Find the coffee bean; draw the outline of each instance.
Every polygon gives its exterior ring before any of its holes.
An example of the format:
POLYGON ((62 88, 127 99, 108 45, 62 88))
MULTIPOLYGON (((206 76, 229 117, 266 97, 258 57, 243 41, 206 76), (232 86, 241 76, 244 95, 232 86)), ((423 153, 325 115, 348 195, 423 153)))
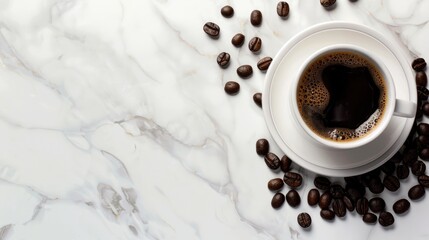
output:
POLYGON ((401 153, 399 152, 397 152, 393 157, 388 160, 391 162, 396 163, 400 163, 402 161, 402 157, 403 157, 401 153))
POLYGON ((429 176, 425 175, 420 175, 419 177, 418 175, 418 180, 419 184, 426 188, 429 188, 429 176))
POLYGON ((426 166, 424 162, 419 160, 415 162, 414 162, 411 168, 411 172, 416 176, 424 175, 426 170, 426 166))
POLYGON ((367 212, 369 213, 364 214, 362 218, 362 220, 366 223, 375 223, 377 220, 377 216, 375 214, 371 213, 367 212))
POLYGON ((383 181, 384 186, 388 189, 388 190, 393 192, 398 190, 400 186, 400 182, 399 182, 398 178, 392 175, 386 175, 383 181))
POLYGON ((320 194, 318 190, 316 189, 312 189, 308 192, 307 201, 310 206, 312 206, 316 205, 319 201, 320 197, 320 194))
POLYGON ((356 203, 358 199, 364 196, 366 192, 366 190, 364 186, 360 183, 350 183, 346 185, 346 191, 348 195, 354 203, 356 203))
POLYGON ((260 59, 257 64, 258 69, 262 71, 267 71, 272 61, 272 58, 270 57, 263 57, 265 58, 260 59))
POLYGON ((373 193, 378 194, 384 191, 384 186, 379 177, 372 177, 369 181, 368 186, 369 190, 373 193))
POLYGON ((345 195, 344 195, 342 200, 343 200, 345 206, 351 213, 355 208, 355 206, 353 201, 349 196, 345 195))
POLYGON ((417 92, 419 101, 420 100, 424 100, 424 101, 428 100, 429 92, 429 91, 426 87, 422 86, 417 86, 417 92))
POLYGON ((380 167, 381 171, 382 171, 387 175, 392 175, 394 172, 396 167, 394 162, 392 161, 388 161, 385 163, 380 167))
POLYGON ((232 81, 228 81, 225 85, 224 87, 224 91, 228 94, 230 95, 234 95, 238 93, 240 89, 240 85, 236 82, 232 81))
POLYGON ((314 179, 314 184, 318 189, 323 190, 328 190, 330 187, 331 183, 329 179, 325 177, 319 176, 314 179))
POLYGON ((236 73, 237 71, 237 73, 240 77, 244 79, 248 78, 253 74, 253 70, 251 66, 249 65, 243 65, 239 67, 238 66, 236 73))
POLYGON ((220 33, 220 29, 218 25, 212 22, 207 22, 203 27, 204 32, 212 38, 216 39, 217 38, 218 38, 220 33))
POLYGON ((245 40, 245 36, 243 34, 239 33, 235 34, 237 35, 234 35, 231 41, 232 44, 236 47, 241 47, 243 44, 245 40))
POLYGON ((230 54, 226 53, 227 52, 223 52, 218 55, 217 60, 218 65, 222 68, 227 68, 230 62, 230 54))
POLYGON ((339 217, 344 217, 346 214, 346 207, 342 199, 334 199, 332 205, 333 210, 336 216, 339 217))
POLYGON ((416 83, 416 85, 426 87, 427 83, 427 76, 425 72, 424 71, 421 71, 417 72, 415 77, 416 83))
POLYGON ((397 201, 393 204, 393 211, 397 214, 402 214, 406 212, 410 207, 410 202, 406 199, 401 199, 397 201))
POLYGON ((291 171, 284 173, 284 177, 283 179, 286 184, 292 188, 298 188, 302 183, 302 176, 300 174, 293 172, 289 172, 291 171))
MULTIPOLYGON (((429 146, 429 136, 427 136, 421 135, 417 137, 419 143, 423 146, 429 146)), ((428 111, 429 109, 429 103, 427 103, 428 107, 428 111)))
POLYGON ((367 213, 368 211, 369 204, 367 199, 364 197, 359 199, 358 198, 356 205, 356 212, 361 215, 363 215, 367 213))
POLYGON ((419 184, 410 188, 408 192, 408 196, 411 200, 415 200, 419 199, 425 195, 425 190, 423 186, 419 184))
POLYGON ((258 139, 256 142, 256 151, 258 155, 264 156, 268 154, 269 150, 269 144, 268 140, 264 139, 258 139))
POLYGON ((261 49, 262 45, 262 40, 258 37, 254 37, 249 41, 248 46, 250 51, 254 53, 258 53, 261 49))
POLYGON ((284 18, 288 16, 289 12, 289 7, 288 3, 284 1, 280 1, 279 3, 278 1, 277 8, 277 13, 280 17, 284 18))
POLYGON ((231 6, 227 5, 221 8, 221 12, 222 16, 227 17, 225 18, 229 18, 233 16, 234 14, 234 10, 231 6))
POLYGON ((280 178, 273 178, 275 179, 271 179, 268 183, 268 189, 272 191, 278 191, 283 188, 284 184, 283 180, 280 178))
POLYGON ((262 21, 262 13, 258 10, 253 10, 251 13, 250 17, 250 21, 253 26, 257 26, 261 25, 262 21))
POLYGON ((417 131, 419 135, 429 136, 429 124, 425 123, 419 123, 417 127, 418 127, 417 131))
POLYGON ((419 155, 422 160, 429 160, 429 148, 427 147, 423 148, 420 152, 419 155))
POLYGON ((286 195, 286 200, 291 207, 295 207, 299 205, 301 201, 300 195, 299 194, 296 190, 292 189, 286 195))
POLYGON ((285 197, 282 193, 278 192, 273 196, 271 203, 271 206, 276 209, 281 207, 285 201, 285 197))
POLYGON ((321 5, 326 8, 333 6, 335 4, 336 0, 320 0, 321 5))
POLYGON ((311 218, 309 214, 304 212, 302 213, 300 213, 297 217, 297 221, 299 225, 303 228, 306 228, 310 227, 311 223, 311 218))
POLYGON ((397 166, 396 170, 396 174, 399 179, 406 179, 409 175, 409 168, 406 166, 401 164, 397 166))
POLYGON ((379 218, 378 220, 381 226, 386 227, 392 225, 394 223, 394 219, 393 215, 389 212, 381 212, 379 216, 379 218))
POLYGON ((262 93, 255 93, 253 96, 253 100, 257 106, 261 107, 262 109, 262 93))
POLYGON ((280 166, 280 160, 276 154, 270 152, 265 155, 264 160, 266 164, 270 169, 275 170, 279 168, 280 166))
MULTIPOLYGON (((429 102, 424 102, 426 103, 423 103, 422 107, 422 111, 425 116, 429 116, 429 102)), ((428 144, 429 144, 429 143, 425 143, 428 144)))
POLYGON ((336 199, 340 199, 344 196, 344 192, 345 192, 342 186, 341 186, 337 184, 332 184, 330 187, 330 191, 332 198, 336 199))
POLYGON ((419 58, 415 59, 412 63, 412 68, 416 71, 423 71, 425 69, 426 65, 426 63, 424 59, 422 58, 419 58))
POLYGON ((331 210, 327 209, 323 209, 320 211, 320 215, 323 219, 328 220, 333 220, 335 217, 335 213, 331 210))
POLYGON ((292 161, 291 160, 288 156, 284 155, 281 159, 280 167, 283 172, 285 173, 289 171, 291 166, 292 161))
POLYGON ((380 212, 384 210, 386 205, 385 201, 382 198, 378 197, 373 197, 369 202, 369 208, 370 208, 372 212, 376 213, 380 212))
POLYGON ((324 193, 320 196, 319 203, 319 207, 322 209, 328 209, 330 205, 332 199, 331 195, 328 191, 324 193))
POLYGON ((411 148, 407 149, 405 149, 404 152, 403 157, 403 161, 402 159, 403 164, 410 167, 418 158, 418 154, 417 149, 411 148))

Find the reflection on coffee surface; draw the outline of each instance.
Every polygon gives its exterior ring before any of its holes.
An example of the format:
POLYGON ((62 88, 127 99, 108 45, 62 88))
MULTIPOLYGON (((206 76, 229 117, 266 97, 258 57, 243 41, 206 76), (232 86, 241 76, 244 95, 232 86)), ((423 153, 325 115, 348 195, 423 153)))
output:
POLYGON ((333 52, 320 56, 314 60, 307 66, 299 80, 297 92, 297 96, 298 108, 304 121, 311 130, 323 138, 336 141, 352 141, 363 137, 376 128, 377 124, 383 116, 386 100, 386 90, 383 78, 379 71, 368 59, 363 56, 353 52, 341 51, 343 52, 333 52))

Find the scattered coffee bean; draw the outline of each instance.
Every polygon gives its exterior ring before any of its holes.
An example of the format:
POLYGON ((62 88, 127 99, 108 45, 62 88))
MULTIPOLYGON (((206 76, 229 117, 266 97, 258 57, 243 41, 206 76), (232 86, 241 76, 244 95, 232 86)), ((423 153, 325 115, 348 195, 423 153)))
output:
POLYGON ((287 155, 284 155, 281 159, 280 167, 283 172, 285 173, 290 171, 292 161, 291 160, 287 155))
POLYGON ((425 175, 420 175, 419 177, 418 175, 418 180, 419 184, 426 188, 429 188, 429 176, 425 175))
POLYGON ((424 175, 426 170, 426 166, 424 162, 419 160, 415 162, 414 162, 411 168, 411 172, 416 176, 424 175))
POLYGON ((344 195, 344 188, 340 185, 336 184, 332 184, 329 189, 331 194, 332 198, 337 199, 342 199, 344 195))
POLYGON ((245 36, 243 34, 239 33, 235 34, 237 35, 234 35, 231 41, 232 44, 236 47, 241 47, 243 44, 245 40, 245 36))
MULTIPOLYGON (((429 136, 428 136, 421 135, 417 137, 418 141, 421 145, 426 147, 429 146, 429 136)), ((428 106, 428 112, 429 110, 429 101, 426 105, 428 106)))
POLYGON ((383 181, 384 186, 388 189, 388 190, 393 192, 398 190, 400 186, 400 182, 399 182, 398 178, 392 175, 386 175, 383 181))
POLYGON ((375 223, 377 220, 377 216, 374 214, 369 212, 365 214, 364 214, 362 218, 362 220, 366 223, 375 223))
POLYGON ((316 205, 319 201, 320 197, 320 194, 318 190, 316 189, 312 189, 308 192, 307 201, 310 206, 312 206, 316 205))
POLYGON ((237 71, 237 73, 240 77, 244 79, 248 78, 253 74, 253 70, 251 66, 249 65, 243 65, 239 67, 238 66, 236 73, 237 71))
POLYGON ((322 209, 328 209, 330 205, 332 199, 331 195, 328 191, 324 193, 320 196, 319 203, 319 207, 322 209))
POLYGON ((426 87, 422 86, 417 86, 418 99, 424 101, 428 100, 429 92, 429 91, 426 87))
POLYGON ((278 191, 283 188, 284 184, 283 180, 280 178, 273 178, 275 179, 271 179, 268 183, 268 189, 272 191, 278 191))
POLYGON ((275 170, 279 168, 280 166, 280 160, 276 154, 270 152, 265 155, 264 160, 266 164, 270 169, 275 170))
POLYGON ((277 13, 280 17, 284 18, 288 16, 289 12, 289 7, 288 3, 284 1, 280 1, 277 5, 277 13))
POLYGON ((369 202, 369 208, 372 212, 376 213, 380 212, 384 210, 386 205, 385 201, 382 198, 378 197, 373 197, 369 202))
POLYGON ((230 62, 230 54, 229 54, 225 52, 221 52, 218 56, 217 58, 217 62, 220 67, 223 68, 227 68, 230 62))
POLYGON ((289 172, 291 171, 284 173, 284 177, 283 179, 286 184, 292 188, 298 188, 302 183, 302 176, 300 174, 293 172, 289 172))
POLYGON ((425 72, 424 71, 421 71, 417 72, 415 77, 416 83, 416 85, 426 87, 427 83, 427 76, 425 72))
POLYGON ((393 215, 389 212, 381 212, 379 216, 379 218, 378 220, 381 226, 386 227, 392 225, 394 223, 394 219, 393 215))
POLYGON ((384 191, 384 186, 379 177, 371 177, 371 179, 369 181, 368 186, 369 190, 373 193, 378 194, 384 191))
POLYGON ((356 203, 358 199, 364 196, 366 192, 365 186, 364 186, 360 183, 348 183, 346 186, 346 191, 348 195, 354 203, 356 203))
POLYGON ((262 13, 258 10, 254 10, 253 12, 252 10, 250 17, 250 21, 253 26, 257 26, 261 25, 262 21, 262 13))
POLYGON ((255 93, 253 96, 253 100, 257 106, 261 107, 262 109, 262 93, 255 93))
POLYGON ((333 210, 336 216, 339 217, 344 217, 346 214, 346 207, 342 199, 334 199, 332 205, 333 210))
POLYGON ((328 190, 330 187, 331 183, 329 179, 325 177, 319 176, 314 179, 314 184, 318 189, 323 190, 328 190))
POLYGON ((426 65, 426 63, 424 59, 422 58, 419 58, 415 59, 412 63, 412 68, 416 71, 423 71, 425 69, 426 65))
POLYGON ((392 175, 394 172, 396 167, 394 162, 392 161, 388 161, 385 163, 380 167, 381 171, 382 171, 387 175, 392 175))
POLYGON ((281 207, 285 201, 285 197, 282 193, 278 192, 273 196, 271 203, 271 206, 276 209, 281 207))
POLYGON ((406 199, 401 199, 397 201, 393 204, 393 211, 397 214, 402 214, 406 212, 410 207, 410 202, 406 199))
POLYGON ((425 123, 419 123, 417 127, 418 127, 417 131, 419 135, 429 136, 429 124, 425 123))
POLYGON ((345 205, 345 206, 351 213, 355 208, 355 206, 353 201, 349 196, 345 195, 343 197, 343 201, 345 205))
POLYGON ((333 6, 335 4, 336 0, 320 0, 321 5, 326 8, 333 6))
POLYGON ((405 149, 404 152, 403 157, 403 161, 402 159, 403 164, 410 167, 418 158, 418 154, 417 149, 411 148, 409 149, 405 149))
POLYGON ((286 195, 286 200, 291 207, 295 207, 299 205, 301 201, 300 195, 299 194, 296 190, 292 189, 286 195))
POLYGON ((425 195, 425 190, 423 186, 419 184, 410 188, 408 192, 408 196, 411 200, 415 200, 419 199, 425 195))
POLYGON ((368 200, 364 197, 359 199, 358 200, 356 204, 356 212, 361 215, 363 215, 367 213, 368 211, 369 206, 367 205, 369 205, 368 200))
POLYGON ((218 25, 212 22, 207 22, 203 27, 204 32, 212 38, 216 39, 217 38, 218 38, 220 33, 220 29, 218 25))
POLYGON ((300 213, 297 217, 297 221, 299 225, 303 228, 306 228, 310 227, 311 223, 311 218, 309 214, 304 212, 302 213, 300 213))
POLYGON ((401 164, 397 166, 396 170, 396 174, 399 179, 406 179, 409 175, 409 168, 406 166, 401 164))
POLYGON ((328 209, 323 209, 320 211, 320 215, 323 219, 328 220, 333 220, 335 218, 335 214, 332 210, 328 209))
POLYGON ((236 82, 232 81, 228 81, 225 85, 224 87, 224 91, 228 94, 230 95, 234 95, 238 93, 240 89, 240 85, 236 82))
POLYGON ((258 155, 264 156, 268 154, 269 150, 269 144, 268 140, 261 138, 263 139, 258 139, 256 142, 256 151, 258 155))
POLYGON ((267 71, 272 61, 272 58, 270 57, 263 57, 265 58, 260 59, 257 64, 258 69, 262 71, 267 71))
MULTIPOLYGON (((422 106, 422 111, 425 116, 429 116, 429 102, 425 102, 422 106)), ((429 144, 429 140, 428 139, 428 143, 424 143, 427 144, 429 144)))
POLYGON ((222 16, 227 17, 225 18, 229 18, 233 16, 234 14, 234 10, 231 6, 227 5, 221 8, 221 12, 222 16))
POLYGON ((254 53, 258 53, 261 49, 262 45, 262 40, 258 37, 254 37, 249 41, 248 46, 250 51, 254 53))
POLYGON ((429 160, 429 148, 427 147, 423 148, 420 152, 419 155, 422 160, 429 160))

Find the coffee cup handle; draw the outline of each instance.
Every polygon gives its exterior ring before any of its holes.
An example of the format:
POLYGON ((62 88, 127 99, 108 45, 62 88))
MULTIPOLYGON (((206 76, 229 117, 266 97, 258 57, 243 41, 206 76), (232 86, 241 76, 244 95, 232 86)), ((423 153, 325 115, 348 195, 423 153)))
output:
POLYGON ((416 110, 417 106, 417 104, 413 102, 399 99, 396 99, 394 112, 393 115, 396 116, 410 118, 415 117, 416 110))

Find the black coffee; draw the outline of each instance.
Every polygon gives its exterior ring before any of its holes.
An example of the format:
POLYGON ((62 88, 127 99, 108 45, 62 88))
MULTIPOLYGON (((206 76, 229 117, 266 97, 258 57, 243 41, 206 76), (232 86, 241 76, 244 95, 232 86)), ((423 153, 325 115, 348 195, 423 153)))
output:
POLYGON ((356 140, 372 131, 383 116, 386 100, 386 89, 382 75, 376 67, 365 57, 352 52, 343 51, 341 52, 327 53, 314 60, 307 66, 299 80, 297 95, 298 108, 303 119, 309 128, 318 135, 326 139, 336 141, 347 141, 356 140))

